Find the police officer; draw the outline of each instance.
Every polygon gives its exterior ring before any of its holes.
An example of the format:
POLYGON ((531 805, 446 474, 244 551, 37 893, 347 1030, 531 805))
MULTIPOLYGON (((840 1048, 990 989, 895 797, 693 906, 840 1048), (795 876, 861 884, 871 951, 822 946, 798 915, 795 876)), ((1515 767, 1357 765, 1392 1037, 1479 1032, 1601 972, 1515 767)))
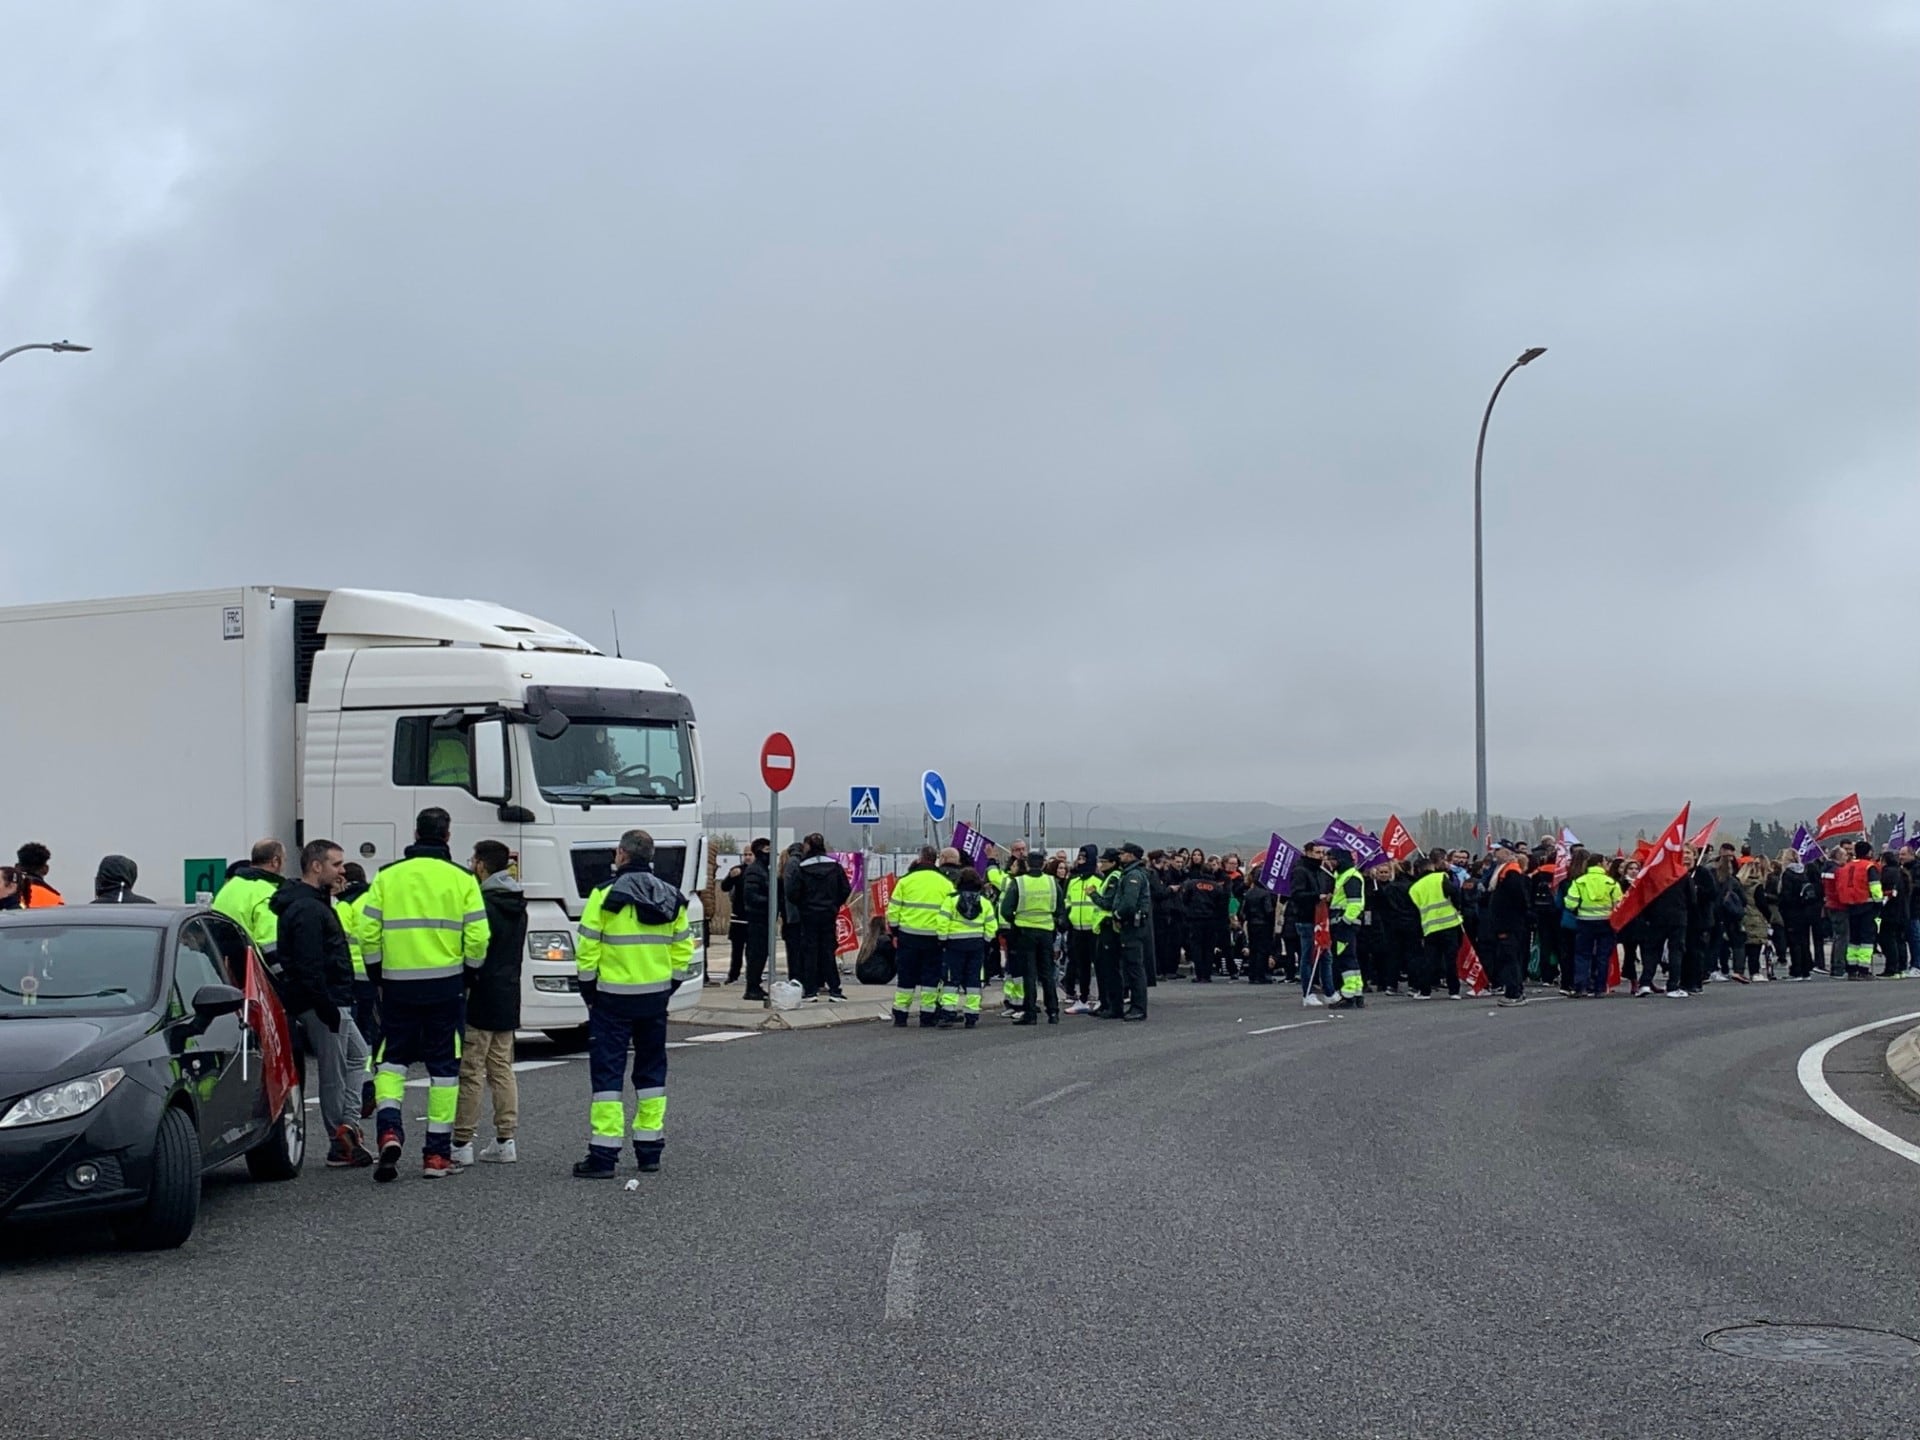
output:
POLYGON ((1043 997, 1048 1024, 1058 1024, 1059 1004, 1053 959, 1053 945, 1056 928, 1065 918, 1065 898, 1056 880, 1028 857, 1029 873, 1013 875, 1000 901, 1000 920, 1010 928, 1010 955, 1020 981, 1020 1010, 1015 1025, 1037 1025, 1036 988, 1043 997))
POLYGON ((945 961, 943 948, 948 932, 947 915, 955 886, 937 869, 939 852, 933 846, 923 846, 908 872, 898 880, 887 908, 887 924, 895 932, 897 977, 892 1017, 895 1028, 906 1028, 917 996, 920 1004, 920 1026, 934 1029, 939 1024, 939 998, 944 981, 945 961))
POLYGON ((1344 848, 1332 847, 1328 854, 1334 871, 1333 889, 1329 899, 1330 932, 1333 950, 1332 968, 1339 981, 1340 998, 1336 1008, 1351 1009, 1364 1008, 1364 975, 1360 952, 1360 931, 1365 915, 1365 877, 1357 867, 1352 853, 1344 848))
POLYGON ((1095 1013, 1099 1018, 1124 1019, 1125 1010, 1119 938, 1111 910, 1112 887, 1117 885, 1120 855, 1117 849, 1109 848, 1101 853, 1097 861, 1095 882, 1088 888, 1088 897, 1096 910, 1094 937, 1094 962, 1099 1003, 1095 1013))
POLYGON ((280 973, 277 958, 278 921, 269 904, 284 882, 285 849, 281 841, 269 838, 258 841, 251 847, 249 863, 232 869, 212 902, 212 909, 232 920, 247 933, 266 967, 278 978, 280 973))
POLYGON ((1114 1005, 1124 1005, 1119 1017, 1127 1022, 1147 1020, 1147 931, 1152 924, 1150 882, 1146 874, 1143 848, 1135 842, 1126 842, 1118 850, 1119 867, 1095 901, 1112 919, 1118 981, 1114 1005))
POLYGON ((694 948, 685 895, 652 872, 655 839, 645 830, 629 830, 621 836, 613 881, 592 891, 581 919, 576 959, 580 988, 589 1010, 590 1136, 586 1158, 572 1168, 577 1179, 613 1178, 627 1130, 623 1091, 628 1050, 632 1049, 635 1098, 631 1135, 640 1171, 658 1171, 664 1145, 667 1063, 667 1010, 670 997, 686 979, 694 948))
POLYGON ((402 1108, 407 1067, 422 1062, 428 1073, 427 1135, 423 1147, 423 1178, 438 1179, 456 1172, 451 1157, 451 1136, 456 1112, 466 971, 481 967, 491 934, 476 879, 453 862, 450 849, 451 821, 446 810, 432 806, 417 814, 415 843, 376 876, 363 903, 359 937, 365 970, 378 992, 384 1034, 375 1057, 378 1155, 374 1178, 383 1184, 395 1180, 404 1147, 402 1108))

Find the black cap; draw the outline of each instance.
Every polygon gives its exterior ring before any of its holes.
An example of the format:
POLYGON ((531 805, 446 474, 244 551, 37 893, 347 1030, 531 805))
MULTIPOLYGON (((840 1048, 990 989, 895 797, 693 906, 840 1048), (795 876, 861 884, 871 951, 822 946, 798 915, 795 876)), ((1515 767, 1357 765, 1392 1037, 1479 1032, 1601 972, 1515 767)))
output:
POLYGON ((1100 858, 1110 861, 1118 861, 1121 857, 1120 851, 1113 848, 1107 848, 1101 853, 1100 858))
POLYGON ((1129 855, 1139 858, 1144 857, 1145 851, 1138 842, 1126 841, 1119 848, 1119 852, 1122 857, 1129 855))

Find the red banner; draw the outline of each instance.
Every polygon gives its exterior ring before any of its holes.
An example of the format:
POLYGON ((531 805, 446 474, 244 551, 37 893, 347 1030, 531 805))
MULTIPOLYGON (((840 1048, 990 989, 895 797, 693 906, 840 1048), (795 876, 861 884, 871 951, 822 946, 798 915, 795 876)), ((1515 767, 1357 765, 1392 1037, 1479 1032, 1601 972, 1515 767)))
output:
POLYGON ((836 957, 857 951, 860 947, 859 934, 849 908, 843 905, 840 909, 836 918, 836 957))
POLYGON ((1390 859, 1397 861, 1404 860, 1416 853, 1418 848, 1413 838, 1396 815, 1391 815, 1381 834, 1382 845, 1390 859))
POLYGON ((253 950, 248 947, 245 983, 245 1023, 257 1035, 263 1070, 268 1113, 276 1119, 280 1114, 287 1094, 298 1082, 298 1072, 285 1013, 253 950))
POLYGON ((1457 960, 1457 969, 1461 983, 1467 994, 1476 996, 1490 993, 1492 987, 1474 947, 1462 927, 1461 939, 1457 960))
POLYGON ((1654 842, 1641 873, 1613 912, 1611 922, 1616 932, 1622 929, 1664 891, 1685 878, 1684 838, 1690 815, 1689 802, 1654 842))
POLYGON ((1715 817, 1684 843, 1699 851, 1703 851, 1711 842, 1718 829, 1720 822, 1720 817, 1715 817))
POLYGON ((1836 803, 1820 814, 1815 839, 1822 841, 1858 832, 1864 832, 1866 828, 1859 796, 1855 793, 1836 803))
POLYGON ((1312 960, 1316 961, 1322 955, 1332 955, 1332 946, 1329 905, 1324 899, 1316 903, 1313 936, 1315 954, 1312 960))
POLYGON ((895 876, 889 874, 877 878, 868 885, 869 917, 885 917, 897 881, 895 876))

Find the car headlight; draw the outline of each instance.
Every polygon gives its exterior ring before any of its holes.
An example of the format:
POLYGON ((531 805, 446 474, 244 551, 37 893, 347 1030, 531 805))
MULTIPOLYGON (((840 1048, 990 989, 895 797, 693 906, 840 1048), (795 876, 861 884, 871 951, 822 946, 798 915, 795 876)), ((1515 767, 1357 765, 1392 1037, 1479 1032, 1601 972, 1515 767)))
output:
POLYGON ((124 1070, 116 1067, 46 1088, 18 1100, 0 1120, 0 1128, 13 1128, 71 1118, 84 1114, 100 1104, 124 1077, 124 1070))
POLYGON ((528 953, 532 959, 572 963, 576 957, 572 935, 567 930, 530 932, 527 939, 528 953))

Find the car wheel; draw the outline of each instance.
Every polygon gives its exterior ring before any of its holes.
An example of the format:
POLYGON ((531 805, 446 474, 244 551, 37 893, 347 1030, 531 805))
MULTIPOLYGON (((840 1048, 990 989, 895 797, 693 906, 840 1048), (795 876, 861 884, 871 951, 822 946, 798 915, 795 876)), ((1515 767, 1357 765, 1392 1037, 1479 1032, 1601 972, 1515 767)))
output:
POLYGON ((175 1107, 164 1112, 154 1143, 152 1182, 147 1202, 134 1218, 121 1224, 119 1233, 130 1248, 152 1250, 175 1248, 184 1243, 194 1228, 201 1199, 201 1159, 197 1127, 185 1110, 175 1107))
POLYGON ((258 1181, 284 1181, 296 1178, 302 1169, 306 1143, 306 1125, 304 1091, 300 1085, 294 1085, 287 1091, 279 1117, 261 1141, 246 1152, 245 1159, 250 1175, 258 1181))
POLYGON ((589 1027, 584 1025, 565 1029, 551 1029, 543 1032, 556 1048, 563 1051, 583 1051, 589 1043, 589 1027))

